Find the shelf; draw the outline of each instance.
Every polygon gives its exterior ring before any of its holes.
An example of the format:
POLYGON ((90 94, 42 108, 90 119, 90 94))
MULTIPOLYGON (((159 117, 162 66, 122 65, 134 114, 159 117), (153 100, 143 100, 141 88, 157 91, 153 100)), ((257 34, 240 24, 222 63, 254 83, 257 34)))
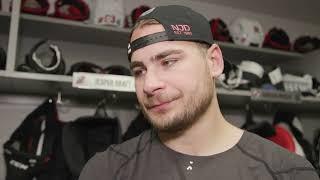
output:
POLYGON ((320 107, 320 97, 302 97, 301 99, 302 103, 301 110, 298 110, 302 112, 305 110, 306 111, 310 111, 319 113, 320 107))
POLYGON ((222 88, 217 88, 217 93, 219 104, 220 106, 224 107, 237 108, 249 103, 250 101, 251 94, 250 91, 242 90, 229 90, 222 88))
POLYGON ((57 75, 37 74, 35 73, 13 72, 5 72, 1 74, 0 84, 1 82, 1 91, 7 93, 21 93, 25 92, 27 94, 35 94, 48 95, 52 93, 56 93, 56 89, 67 89, 72 88, 71 85, 71 77, 57 75))
POLYGON ((10 18, 11 14, 7 12, 4 12, 0 11, 0 23, 1 27, 0 29, 0 33, 3 33, 8 34, 9 32, 10 22, 10 18))
POLYGON ((120 47, 125 48, 127 47, 127 41, 129 34, 130 29, 119 28, 111 26, 105 26, 89 24, 82 22, 68 20, 50 17, 32 15, 28 14, 21 14, 21 18, 20 33, 24 36, 47 38, 54 40, 72 41, 84 43, 102 44, 110 46, 120 47), (36 26, 38 28, 32 28, 36 26))
POLYGON ((26 80, 42 81, 55 82, 70 83, 72 82, 72 78, 71 76, 61 75, 42 74, 36 73, 17 72, 16 72, 6 73, 6 77, 17 79, 26 80))
POLYGON ((6 18, 4 17, 9 18, 10 18, 11 14, 8 12, 6 12, 0 11, 0 18, 6 18))
POLYGON ((319 103, 320 106, 320 97, 315 98, 317 97, 313 97, 307 96, 309 97, 302 97, 301 99, 303 103, 307 103, 311 104, 315 103, 319 103))
POLYGON ((236 45, 236 44, 225 42, 218 42, 218 43, 222 50, 224 57, 228 60, 232 61, 237 60, 237 61, 246 60, 251 60, 263 63, 267 63, 271 61, 273 62, 277 62, 287 60, 296 60, 301 59, 304 57, 301 53, 278 50, 267 48, 262 48, 247 46, 236 45))
MULTIPOLYGON (((43 74, 19 72, 12 72, 0 71, 0 89, 1 93, 19 94, 23 94, 51 96, 56 96, 58 92, 61 92, 63 96, 91 102, 95 102, 103 96, 103 95, 112 93, 117 95, 123 103, 130 102, 137 99, 134 92, 122 92, 99 90, 93 90, 74 88, 72 86, 72 76, 43 74)), ((258 110, 264 110, 267 108, 273 108, 298 112, 305 112, 318 113, 320 106, 320 98, 312 97, 301 97, 296 101, 284 101, 283 98, 276 99, 272 98, 268 100, 258 100, 252 97, 252 91, 246 90, 229 90, 222 88, 217 88, 219 104, 222 108, 244 108, 246 104, 250 103, 254 104, 254 108, 258 110)))
POLYGON ((217 89, 219 104, 223 109, 224 107, 231 108, 244 109, 246 104, 251 103, 254 110, 265 112, 265 111, 280 110, 289 111, 293 111, 299 113, 319 113, 320 105, 320 97, 307 97, 301 96, 297 97, 296 94, 298 93, 293 93, 279 92, 283 96, 280 98, 258 99, 253 96, 253 93, 255 93, 255 90, 250 91, 248 90, 229 90, 222 88, 217 89))
MULTIPOLYGON (((68 41, 82 43, 87 43, 126 48, 130 30, 111 26, 105 26, 89 24, 87 23, 43 16, 39 16, 27 14, 21 14, 19 34, 23 36, 28 36, 38 38, 47 38, 53 40, 68 41)), ((64 75, 56 75, 32 73, 0 71, 0 91, 4 93, 21 94, 50 95, 56 95, 59 91, 65 96, 75 97, 81 99, 85 99, 92 100, 101 98, 101 96, 107 93, 115 93, 127 101, 136 100, 135 92, 122 92, 101 90, 81 89, 72 87, 72 77, 64 75)), ((303 110, 317 112, 320 105, 320 98, 317 99, 308 97, 299 97, 299 101, 287 101, 283 98, 261 99, 254 99, 252 91, 244 90, 229 90, 221 88, 217 88, 219 103, 222 107, 236 107, 234 108, 244 107, 248 103, 252 103, 257 104, 261 107, 269 106, 298 111, 303 110)), ((259 61, 263 64, 275 63, 280 61, 291 60, 296 60, 303 59, 305 55, 293 52, 289 52, 271 49, 242 46, 230 43, 222 42, 218 42, 223 52, 225 58, 232 61, 249 60, 259 61)), ((10 23, 10 13, 0 13, 0 22, 4 23, 9 29, 10 23)))
MULTIPOLYGON (((26 14, 21 14, 21 20, 20 33, 24 36, 47 38, 55 40, 72 41, 83 43, 103 44, 104 45, 126 48, 129 35, 131 29, 117 28, 119 27, 95 25, 82 22, 68 20, 49 17, 26 14), (31 28, 36 27, 38 28, 31 28)), ((278 62, 284 60, 302 59, 304 56, 298 53, 264 48, 242 46, 230 43, 222 42, 218 42, 226 59, 233 61, 236 60, 252 60, 262 62, 271 62, 269 61, 278 62)))
POLYGON ((40 95, 49 96, 56 96, 58 92, 61 92, 63 96, 67 96, 72 98, 76 98, 82 100, 95 101, 100 98, 107 93, 113 93, 126 100, 130 101, 136 97, 133 93, 103 91, 99 90, 89 90, 74 88, 72 86, 72 76, 61 75, 41 74, 36 73, 14 72, 10 72, 0 71, 0 89, 1 93, 20 94, 40 95))

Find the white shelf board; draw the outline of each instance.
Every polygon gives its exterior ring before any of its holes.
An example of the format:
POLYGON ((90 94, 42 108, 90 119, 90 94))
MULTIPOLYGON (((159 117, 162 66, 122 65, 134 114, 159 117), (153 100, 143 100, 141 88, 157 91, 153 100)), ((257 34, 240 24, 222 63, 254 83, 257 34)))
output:
POLYGON ((230 95, 239 96, 246 97, 250 97, 251 95, 250 91, 246 90, 240 90, 236 89, 230 90, 223 88, 217 88, 217 93, 220 95, 230 95))
POLYGON ((135 97, 133 93, 117 92, 106 91, 100 90, 90 90, 74 88, 72 86, 72 76, 61 75, 43 74, 36 73, 16 72, 12 72, 0 71, 0 93, 22 94, 39 95, 52 96, 56 96, 58 92, 62 92, 63 96, 73 97, 79 99, 84 99, 90 101, 94 101, 100 98, 107 93, 114 93, 119 97, 128 101, 132 101, 135 97))
POLYGON ((314 97, 308 96, 306 97, 301 97, 302 102, 305 103, 310 103, 308 104, 314 103, 318 103, 319 105, 319 111, 320 109, 320 97, 314 97))
MULTIPOLYGON (((110 26, 95 25, 82 22, 68 20, 50 17, 25 14, 21 14, 21 18, 20 34, 24 36, 47 38, 55 40, 72 41, 83 43, 103 44, 104 45, 126 48, 128 39, 129 37, 130 29, 121 28, 110 26)), ((222 48, 225 58, 232 61, 248 60, 252 60, 262 62, 266 62, 283 60, 302 59, 304 55, 294 52, 289 52, 265 48, 251 47, 243 46, 225 42, 217 42, 222 48)))
POLYGON ((7 72, 3 70, 0 70, 0 77, 1 77, 5 76, 7 72))
POLYGON ((251 97, 250 91, 243 90, 239 90, 233 89, 235 90, 229 90, 222 88, 217 88, 217 93, 219 104, 222 107, 227 107, 236 108, 241 107, 250 102, 250 95, 251 97))
POLYGON ((129 34, 130 30, 111 26, 105 26, 89 24, 82 22, 68 20, 50 17, 32 15, 28 14, 21 14, 21 19, 20 34, 24 36, 30 36, 35 37, 46 38, 55 40, 70 41, 85 43, 102 44, 110 46, 120 47, 127 48, 127 41, 129 34))
POLYGON ((18 72, 8 72, 6 75, 6 77, 17 79, 33 80, 44 81, 61 82, 67 83, 71 83, 72 81, 72 76, 62 75, 44 74, 36 73, 18 72))
POLYGON ((221 48, 225 59, 232 61, 250 60, 267 63, 271 61, 276 62, 288 60, 297 60, 301 59, 305 56, 304 55, 296 52, 279 50, 268 48, 263 48, 247 46, 237 45, 232 43, 224 42, 217 42, 217 43, 221 48))
POLYGON ((299 113, 314 113, 316 114, 320 112, 320 97, 307 97, 301 96, 300 101, 294 102, 289 101, 285 101, 282 99, 277 100, 275 99, 263 101, 264 100, 253 100, 251 97, 251 91, 247 90, 239 90, 235 89, 233 90, 229 90, 222 88, 217 88, 217 92, 219 101, 219 105, 223 108, 225 107, 230 108, 239 108, 244 110, 246 104, 251 103, 253 108, 259 111, 268 111, 271 109, 276 110, 274 109, 289 111, 293 111, 299 113))
MULTIPOLYGON (((92 90, 73 88, 72 85, 72 76, 31 73, 21 72, 10 72, 0 70, 0 93, 19 94, 27 94, 52 96, 56 96, 58 92, 62 92, 63 96, 74 97, 78 99, 84 99, 92 102, 96 101, 106 94, 111 93, 115 94, 122 99, 121 103, 131 103, 136 100, 136 96, 134 92, 122 92, 98 90, 92 90)), ((217 91, 219 101, 219 105, 223 108, 245 108, 245 105, 249 103, 257 104, 256 109, 263 108, 267 105, 274 108, 299 112, 308 112, 319 113, 320 105, 320 98, 312 97, 301 97, 301 102, 297 103, 286 103, 282 101, 265 102, 263 101, 252 101, 251 96, 251 91, 247 90, 229 90, 219 87, 218 86, 217 91)))
POLYGON ((10 17, 11 15, 11 13, 2 11, 0 11, 0 17, 4 16, 5 17, 10 17))
POLYGON ((318 113, 320 113, 320 97, 301 97, 302 105, 301 104, 301 109, 307 111, 312 111, 318 113))
POLYGON ((1 88, 1 92, 23 94, 23 93, 28 94, 33 94, 46 95, 55 94, 60 90, 69 90, 71 87, 71 77, 60 75, 39 74, 35 73, 15 72, 5 72, 1 74, 0 73, 1 77, 0 80, 1 88))

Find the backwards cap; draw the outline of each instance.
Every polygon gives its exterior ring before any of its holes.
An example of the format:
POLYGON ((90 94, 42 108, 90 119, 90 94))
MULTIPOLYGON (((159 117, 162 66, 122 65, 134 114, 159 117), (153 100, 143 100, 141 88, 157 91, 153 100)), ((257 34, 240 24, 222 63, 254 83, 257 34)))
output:
POLYGON ((141 37, 128 44, 128 57, 130 61, 133 52, 139 49, 152 44, 163 41, 193 41, 206 43, 210 45, 214 43, 210 26, 209 21, 202 15, 198 13, 187 7, 176 5, 170 5, 168 6, 161 6, 150 9, 142 14, 137 21, 138 22, 142 20, 149 19, 154 19, 160 23, 164 27, 165 31, 152 34, 141 37))

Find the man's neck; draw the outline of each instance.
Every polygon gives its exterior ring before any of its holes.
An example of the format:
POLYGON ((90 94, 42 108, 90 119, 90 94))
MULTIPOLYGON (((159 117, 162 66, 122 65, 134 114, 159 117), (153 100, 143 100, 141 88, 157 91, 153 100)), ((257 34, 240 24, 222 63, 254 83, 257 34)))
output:
POLYGON ((217 104, 212 104, 213 107, 209 107, 207 112, 194 124, 190 128, 183 131, 175 133, 176 134, 159 132, 159 136, 161 141, 167 146, 172 149, 176 151, 184 154, 200 156, 205 156, 217 154, 225 151, 231 148, 238 143, 243 133, 243 131, 227 122, 223 117, 217 104))

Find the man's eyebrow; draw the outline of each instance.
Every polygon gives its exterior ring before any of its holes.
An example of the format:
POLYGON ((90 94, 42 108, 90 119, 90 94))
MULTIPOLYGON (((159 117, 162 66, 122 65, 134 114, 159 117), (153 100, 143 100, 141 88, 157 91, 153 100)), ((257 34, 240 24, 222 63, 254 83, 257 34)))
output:
POLYGON ((144 66, 143 62, 139 61, 132 61, 130 64, 130 70, 134 69, 136 67, 144 67, 144 66))
MULTIPOLYGON (((167 50, 160 53, 156 55, 151 59, 153 60, 157 60, 162 59, 170 55, 175 54, 179 54, 183 53, 183 50, 179 49, 175 49, 171 50, 167 50)), ((140 61, 132 61, 130 64, 130 68, 131 70, 135 68, 136 67, 145 67, 144 63, 140 61)))
POLYGON ((179 54, 183 53, 183 50, 179 49, 175 49, 171 50, 167 50, 156 55, 155 55, 153 59, 157 60, 162 59, 172 54, 179 54))

